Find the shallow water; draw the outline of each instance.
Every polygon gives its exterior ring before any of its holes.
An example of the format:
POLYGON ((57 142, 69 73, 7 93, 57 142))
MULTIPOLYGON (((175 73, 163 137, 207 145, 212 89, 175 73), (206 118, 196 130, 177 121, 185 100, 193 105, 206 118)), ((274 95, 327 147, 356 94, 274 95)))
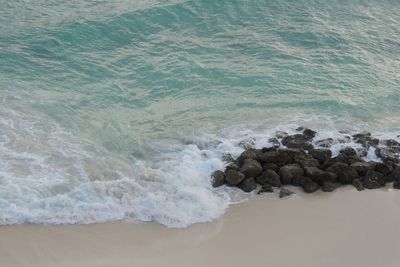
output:
POLYGON ((223 155, 229 153, 236 155, 241 152, 240 142, 254 138, 257 146, 265 145, 276 130, 292 131, 301 124, 322 131, 320 135, 337 137, 340 130, 356 131, 367 130, 377 134, 395 137, 400 133, 400 1, 375 1, 351 3, 344 1, 142 1, 75 1, 43 0, 37 1, 0 1, 0 224, 29 223, 88 223, 112 220, 155 221, 171 227, 182 227, 197 222, 208 221, 222 214, 229 204, 244 199, 247 195, 225 188, 211 189, 209 175, 213 170, 224 168, 223 155))

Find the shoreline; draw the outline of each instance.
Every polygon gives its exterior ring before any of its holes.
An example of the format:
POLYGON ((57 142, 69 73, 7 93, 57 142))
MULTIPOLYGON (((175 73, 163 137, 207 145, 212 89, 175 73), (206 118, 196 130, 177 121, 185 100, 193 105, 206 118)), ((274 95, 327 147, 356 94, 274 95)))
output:
POLYGON ((0 265, 9 267, 36 266, 46 267, 55 266, 59 267, 86 266, 94 267, 107 266, 123 267, 128 266, 296 266, 304 267, 321 266, 364 266, 398 266, 400 261, 397 257, 397 249, 400 245, 400 233, 397 229, 400 224, 400 194, 387 186, 382 189, 357 192, 353 186, 346 186, 331 193, 318 192, 312 195, 307 195, 295 189, 296 194, 284 199, 269 195, 256 196, 251 200, 231 206, 223 216, 209 223, 196 224, 184 229, 170 229, 155 223, 138 223, 116 222, 86 225, 64 225, 60 226, 38 225, 17 225, 0 227, 0 265))

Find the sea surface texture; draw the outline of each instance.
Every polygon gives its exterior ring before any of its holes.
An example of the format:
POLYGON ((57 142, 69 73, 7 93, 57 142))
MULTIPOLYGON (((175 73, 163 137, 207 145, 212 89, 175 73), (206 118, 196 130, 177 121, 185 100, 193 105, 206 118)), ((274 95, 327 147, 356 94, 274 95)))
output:
POLYGON ((205 0, 192 1, 128 0, 102 1, 20 0, 12 1, 0 0, 0 224, 39 223, 51 224, 90 223, 119 220, 134 221, 155 221, 170 227, 185 227, 193 223, 210 221, 223 214, 230 204, 242 201, 252 196, 227 187, 212 189, 210 175, 213 171, 224 168, 226 155, 238 156, 245 144, 263 147, 278 129, 293 132, 302 125, 319 130, 317 138, 341 136, 340 131, 356 132, 366 130, 376 135, 398 138, 400 134, 400 1, 326 1, 298 0, 263 1, 205 0))

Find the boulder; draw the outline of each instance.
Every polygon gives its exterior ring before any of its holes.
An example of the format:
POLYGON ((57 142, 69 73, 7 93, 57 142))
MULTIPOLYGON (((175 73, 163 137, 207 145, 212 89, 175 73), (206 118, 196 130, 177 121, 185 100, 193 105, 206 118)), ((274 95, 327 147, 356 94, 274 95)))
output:
POLYGON ((319 161, 315 159, 309 154, 301 154, 296 156, 295 155, 294 162, 298 164, 299 164, 299 166, 303 168, 308 167, 318 167, 320 166, 319 161))
POLYGON ((336 183, 328 182, 324 182, 322 185, 321 189, 323 190, 321 191, 327 192, 331 192, 335 190, 336 190, 337 186, 337 184, 336 183))
POLYGON ((330 150, 326 149, 313 149, 309 151, 309 154, 321 164, 322 164, 328 160, 332 157, 332 153, 330 150))
POLYGON ((303 186, 306 181, 310 180, 310 179, 304 176, 299 176, 301 177, 294 177, 292 180, 292 185, 297 186, 303 186))
POLYGON ((303 185, 302 187, 304 191, 304 192, 308 193, 312 193, 318 190, 319 189, 319 185, 313 181, 311 180, 306 180, 303 185))
POLYGON ((353 168, 357 171, 360 176, 365 176, 368 171, 370 170, 374 170, 376 163, 374 162, 368 162, 362 161, 364 162, 357 162, 350 165, 353 168))
POLYGON ((262 185, 266 184, 270 184, 272 186, 276 187, 280 187, 281 185, 280 178, 278 174, 275 171, 271 170, 267 170, 261 175, 257 177, 256 178, 256 182, 262 185))
POLYGON ((281 149, 277 151, 276 157, 276 162, 279 166, 283 166, 285 165, 294 163, 295 157, 296 157, 300 155, 305 153, 304 152, 298 149, 281 149))
POLYGON ((335 144, 334 139, 330 138, 326 138, 328 139, 323 139, 316 141, 316 143, 315 144, 319 147, 326 148, 330 148, 335 144))
POLYGON ((397 180, 400 180, 400 166, 396 166, 394 169, 388 176, 384 177, 385 182, 393 182, 397 180))
POLYGON ((390 162, 387 162, 383 163, 376 163, 375 166, 374 170, 377 172, 381 173, 384 176, 386 176, 393 172, 394 169, 392 164, 390 162))
POLYGON ((223 185, 224 183, 225 185, 225 175, 223 171, 217 170, 212 175, 212 179, 213 177, 212 183, 213 187, 218 187, 223 185))
POLYGON ((378 148, 375 150, 375 154, 379 157, 385 162, 386 161, 399 162, 399 157, 397 156, 395 151, 392 150, 394 149, 388 148, 378 148))
POLYGON ((238 171, 230 169, 229 168, 226 172, 226 183, 230 185, 235 186, 239 184, 245 179, 245 175, 242 173, 238 171))
POLYGON ((317 132, 307 128, 305 130, 304 128, 303 135, 306 139, 310 141, 311 140, 315 137, 317 132))
POLYGON ((295 193, 286 188, 281 188, 280 190, 279 197, 282 198, 289 196, 295 193))
POLYGON ((359 179, 355 179, 352 184, 358 191, 361 191, 365 189, 361 180, 359 179))
POLYGON ((262 172, 262 168, 261 164, 257 161, 253 159, 246 159, 243 163, 242 167, 240 168, 240 172, 244 174, 246 178, 259 176, 262 172))
POLYGON ((238 186, 241 189, 245 192, 250 192, 256 189, 257 185, 255 181, 255 178, 251 177, 243 180, 238 186))
POLYGON ((239 168, 238 164, 237 164, 233 162, 229 164, 226 168, 226 170, 232 169, 233 170, 239 170, 239 168))
POLYGON ((394 189, 398 189, 399 191, 400 187, 400 180, 396 180, 395 182, 394 180, 393 187, 394 189))
POLYGON ((374 171, 368 171, 366 175, 363 179, 362 182, 363 182, 363 186, 368 189, 375 189, 383 187, 385 184, 383 176, 381 173, 374 171))
POLYGON ((342 184, 351 184, 354 180, 355 179, 359 178, 359 175, 357 171, 353 168, 345 163, 337 162, 332 166, 325 171, 331 172, 336 174, 339 182, 342 184))
POLYGON ((257 155, 255 149, 248 149, 244 151, 243 151, 239 157, 238 156, 237 160, 240 166, 241 165, 242 165, 246 159, 254 159, 254 161, 257 157, 257 155))
POLYGON ((290 164, 283 166, 280 170, 280 175, 282 184, 291 184, 294 178, 302 176, 304 173, 303 169, 298 165, 296 164, 290 164))
POLYGON ((261 149, 261 153, 257 153, 256 160, 263 164, 268 163, 275 163, 279 161, 279 155, 277 151, 273 151, 263 152, 262 151, 261 149))
POLYGON ((272 170, 276 172, 279 171, 279 168, 277 164, 273 163, 267 163, 263 165, 263 171, 270 170, 272 170))
POLYGON ((318 168, 314 167, 306 167, 304 168, 306 176, 310 178, 312 180, 320 185, 321 185, 325 182, 332 182, 332 183, 336 182, 337 177, 335 173, 330 172, 326 172, 318 168))
POLYGON ((268 193, 272 193, 274 191, 271 185, 269 184, 264 184, 264 186, 263 184, 257 194, 260 194, 268 192, 268 193))
POLYGON ((308 141, 310 140, 306 138, 301 134, 297 134, 289 136, 288 136, 282 139, 281 143, 289 148, 292 148, 305 150, 309 150, 313 148, 311 144, 308 141))

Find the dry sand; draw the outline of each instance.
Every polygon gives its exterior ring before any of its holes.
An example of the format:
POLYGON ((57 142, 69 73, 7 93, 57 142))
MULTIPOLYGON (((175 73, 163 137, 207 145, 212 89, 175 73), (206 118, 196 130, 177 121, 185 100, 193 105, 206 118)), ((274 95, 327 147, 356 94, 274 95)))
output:
POLYGON ((224 216, 210 223, 194 225, 186 229, 169 229, 153 223, 133 224, 118 222, 92 225, 58 226, 25 225, 0 227, 0 267, 18 266, 65 267, 85 266, 89 267, 156 266, 251 266, 286 267, 290 266, 307 267, 321 266, 326 267, 362 267, 375 267, 400 266, 400 259, 397 253, 400 247, 400 192, 389 189, 356 192, 351 186, 332 193, 318 193, 311 196, 305 196, 300 193, 283 200, 276 199, 270 196, 259 196, 247 202, 231 207, 224 216))

